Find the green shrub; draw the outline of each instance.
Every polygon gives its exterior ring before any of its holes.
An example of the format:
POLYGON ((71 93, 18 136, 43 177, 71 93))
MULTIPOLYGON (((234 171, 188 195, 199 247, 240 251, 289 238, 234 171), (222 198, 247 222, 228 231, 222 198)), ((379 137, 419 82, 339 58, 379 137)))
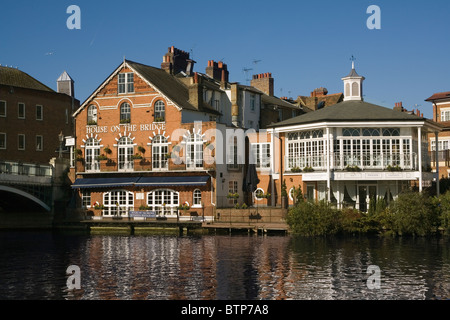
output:
POLYGON ((423 236, 428 235, 436 231, 438 224, 438 220, 439 214, 430 198, 426 195, 422 193, 412 192, 407 192, 399 195, 399 197, 395 200, 390 209, 392 213, 393 230, 400 235, 414 235, 423 236))
POLYGON ((331 207, 331 206, 328 202, 324 201, 317 203, 305 201, 299 203, 294 207, 291 208, 288 213, 287 222, 294 233, 304 236, 315 236, 332 235, 337 233, 341 230, 339 212, 331 207))
POLYGON ((440 196, 439 198, 435 200, 435 207, 438 212, 439 218, 439 226, 444 232, 444 234, 449 235, 450 233, 450 191, 448 191, 440 196))

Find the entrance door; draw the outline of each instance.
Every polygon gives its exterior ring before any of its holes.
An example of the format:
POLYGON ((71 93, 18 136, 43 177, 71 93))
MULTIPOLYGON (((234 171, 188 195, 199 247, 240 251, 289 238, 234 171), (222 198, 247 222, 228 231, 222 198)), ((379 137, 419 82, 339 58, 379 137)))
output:
POLYGON ((359 185, 358 190, 359 194, 359 210, 363 212, 367 212, 369 208, 369 205, 370 201, 376 201, 377 193, 377 187, 372 185, 359 185))

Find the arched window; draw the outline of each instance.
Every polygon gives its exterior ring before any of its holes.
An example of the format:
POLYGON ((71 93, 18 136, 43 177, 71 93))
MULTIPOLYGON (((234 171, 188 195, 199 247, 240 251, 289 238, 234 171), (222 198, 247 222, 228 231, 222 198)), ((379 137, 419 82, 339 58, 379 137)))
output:
POLYGON ((352 85, 352 96, 358 96, 360 95, 359 90, 359 86, 357 82, 353 82, 352 85))
POLYGON ((100 141, 94 138, 91 138, 86 141, 85 146, 85 170, 88 171, 97 171, 100 169, 99 162, 98 158, 100 154, 100 141))
POLYGON ((131 117, 131 109, 130 105, 126 102, 125 102, 121 104, 120 109, 120 123, 130 123, 131 117))
POLYGON ((155 170, 161 170, 168 169, 168 146, 169 146, 167 138, 161 135, 156 135, 152 140, 152 169, 155 170))
POLYGON ((113 190, 115 191, 108 192, 103 194, 103 203, 104 207, 103 214, 105 216, 127 216, 128 212, 134 208, 134 196, 133 192, 128 191, 124 190, 113 190))
POLYGON ((199 189, 195 189, 193 193, 193 207, 201 207, 202 204, 201 199, 201 191, 199 189))
POLYGON ((154 115, 154 122, 164 122, 165 120, 165 105, 163 101, 162 100, 158 100, 155 104, 154 115))
POLYGON ((202 168, 203 166, 203 140, 201 135, 196 133, 194 133, 189 136, 186 146, 187 146, 186 151, 186 164, 187 168, 202 168))
POLYGON ((173 190, 167 189, 159 189, 149 192, 147 195, 147 206, 151 208, 151 210, 156 211, 157 215, 168 216, 177 216, 177 208, 179 205, 179 193, 173 190))
POLYGON ((90 105, 87 110, 87 124, 90 125, 96 125, 97 123, 97 107, 94 105, 90 105))
POLYGON ((345 96, 348 97, 350 96, 350 84, 348 83, 346 83, 345 88, 345 96))
POLYGON ((134 145, 132 139, 126 136, 122 136, 118 141, 118 167, 119 171, 122 171, 133 170, 134 166, 133 158, 132 157, 134 153, 134 145))

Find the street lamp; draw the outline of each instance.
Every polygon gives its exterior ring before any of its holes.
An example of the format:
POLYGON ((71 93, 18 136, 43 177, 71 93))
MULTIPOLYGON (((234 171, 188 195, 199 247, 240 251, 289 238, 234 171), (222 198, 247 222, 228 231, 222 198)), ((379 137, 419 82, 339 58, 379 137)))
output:
POLYGON ((60 144, 59 149, 59 158, 62 158, 62 145, 64 138, 64 134, 63 136, 62 130, 58 136, 60 144))

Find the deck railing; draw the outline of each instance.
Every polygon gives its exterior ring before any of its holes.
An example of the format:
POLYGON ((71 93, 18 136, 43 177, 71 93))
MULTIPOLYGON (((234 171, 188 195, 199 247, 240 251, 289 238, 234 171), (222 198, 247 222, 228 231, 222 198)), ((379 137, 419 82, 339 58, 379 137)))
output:
MULTIPOLYGON (((390 167, 405 170, 417 170, 418 166, 418 161, 416 153, 341 153, 336 154, 331 154, 330 159, 330 170, 344 170, 350 167, 357 167, 363 170, 384 170, 390 167)), ((285 157, 285 167, 287 172, 302 172, 306 168, 311 168, 317 171, 323 171, 327 169, 327 160, 326 155, 306 155, 308 156, 288 157, 290 156, 285 157)))

